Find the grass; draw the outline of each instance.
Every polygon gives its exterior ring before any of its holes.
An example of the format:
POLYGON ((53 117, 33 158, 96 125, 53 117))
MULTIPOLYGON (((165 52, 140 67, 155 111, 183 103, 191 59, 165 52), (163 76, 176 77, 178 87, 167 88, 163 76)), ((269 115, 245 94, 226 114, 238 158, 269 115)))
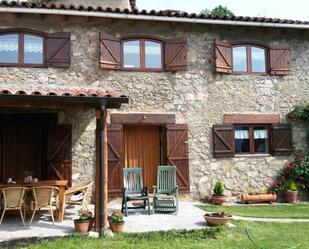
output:
POLYGON ((275 249, 286 249, 295 248, 299 243, 299 248, 309 248, 309 238, 308 234, 309 228, 309 223, 271 223, 249 222, 239 221, 234 223, 236 228, 221 227, 217 228, 186 231, 155 232, 140 234, 119 234, 111 238, 102 239, 86 238, 74 235, 69 238, 60 239, 55 241, 45 241, 35 245, 23 246, 17 248, 32 249, 53 249, 57 248, 68 249, 99 249, 104 248, 115 249, 153 249, 158 248, 162 249, 177 248, 192 248, 197 249, 201 248, 208 249, 264 249, 268 248, 275 249), (253 240, 257 243, 258 247, 255 247, 248 237, 246 231, 248 227, 253 240))
POLYGON ((226 206, 202 205, 197 206, 206 211, 215 212, 217 211, 222 212, 226 212, 234 215, 246 217, 274 218, 291 218, 295 219, 298 218, 309 219, 309 205, 304 204, 286 205, 277 205, 271 204, 273 205, 248 205, 226 206))

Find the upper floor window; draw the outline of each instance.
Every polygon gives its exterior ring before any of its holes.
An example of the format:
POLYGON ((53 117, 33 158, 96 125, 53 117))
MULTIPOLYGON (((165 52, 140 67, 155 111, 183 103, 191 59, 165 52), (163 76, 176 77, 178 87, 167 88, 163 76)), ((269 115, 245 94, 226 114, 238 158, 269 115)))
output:
POLYGON ((44 39, 42 36, 31 34, 21 32, 21 33, 0 34, 0 64, 7 65, 43 65, 44 63, 43 50, 44 52, 44 39))
POLYGON ((233 72, 240 73, 252 73, 263 74, 267 73, 267 61, 266 50, 265 48, 252 45, 237 45, 232 48, 233 68, 233 72))
POLYGON ((143 69, 158 70, 162 69, 162 43, 158 41, 151 40, 145 39, 139 39, 135 40, 127 40, 123 41, 123 69, 143 69))

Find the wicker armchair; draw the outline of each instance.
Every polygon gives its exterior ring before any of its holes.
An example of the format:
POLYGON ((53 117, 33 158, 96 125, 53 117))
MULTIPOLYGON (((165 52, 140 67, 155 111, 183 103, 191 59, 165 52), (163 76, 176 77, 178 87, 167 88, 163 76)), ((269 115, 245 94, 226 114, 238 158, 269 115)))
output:
POLYGON ((78 205, 82 206, 82 208, 87 209, 88 209, 86 203, 86 197, 89 189, 93 183, 91 180, 90 182, 89 182, 78 184, 72 187, 65 191, 64 195, 65 197, 65 205, 78 205))
POLYGON ((54 199, 53 201, 54 196, 58 194, 59 192, 59 188, 51 186, 42 186, 38 187, 35 187, 31 188, 33 197, 34 203, 33 211, 29 226, 31 226, 33 219, 37 210, 46 209, 50 210, 50 212, 53 224, 54 224, 54 217, 53 212, 54 204, 53 206, 54 199))
POLYGON ((28 188, 20 187, 7 187, 9 188, 5 188, 1 189, 1 193, 3 198, 1 205, 3 210, 1 215, 0 224, 2 224, 3 219, 6 212, 6 211, 11 210, 19 210, 22 222, 25 227, 25 221, 24 223, 25 217, 25 204, 24 202, 25 192, 28 188), (24 212, 22 211, 24 208, 24 212))

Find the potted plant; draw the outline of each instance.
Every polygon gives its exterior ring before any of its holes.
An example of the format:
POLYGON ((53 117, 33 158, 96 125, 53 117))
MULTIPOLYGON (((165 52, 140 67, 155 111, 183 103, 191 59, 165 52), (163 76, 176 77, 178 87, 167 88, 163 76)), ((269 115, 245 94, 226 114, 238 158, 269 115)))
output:
POLYGON ((89 230, 91 221, 93 221, 93 217, 92 213, 89 210, 81 209, 78 212, 78 214, 79 218, 74 220, 75 230, 77 232, 82 234, 83 235, 87 234, 89 230))
POLYGON ((124 218, 122 213, 118 211, 113 211, 113 212, 108 218, 110 227, 112 231, 117 233, 118 232, 122 232, 124 227, 124 222, 125 224, 124 218))
POLYGON ((231 220, 232 219, 232 215, 228 214, 224 212, 216 212, 214 213, 206 213, 204 216, 204 218, 209 226, 213 226, 224 225, 228 224, 231 220))
POLYGON ((291 179, 287 182, 286 191, 284 193, 285 198, 288 203, 296 203, 297 201, 298 192, 298 188, 296 183, 295 180, 291 179))
POLYGON ((217 181, 214 188, 214 194, 212 196, 212 200, 213 204, 218 205, 222 205, 225 201, 225 196, 223 195, 224 191, 224 189, 223 185, 221 181, 217 181))

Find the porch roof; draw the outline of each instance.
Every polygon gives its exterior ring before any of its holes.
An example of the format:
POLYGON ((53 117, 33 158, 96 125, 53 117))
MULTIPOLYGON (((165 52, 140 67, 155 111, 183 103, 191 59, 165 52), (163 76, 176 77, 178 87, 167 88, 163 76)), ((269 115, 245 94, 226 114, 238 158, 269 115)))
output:
POLYGON ((22 86, 5 84, 0 86, 0 106, 13 107, 37 107, 52 108, 62 106, 66 106, 79 107, 77 106, 92 108, 98 108, 103 102, 106 104, 106 108, 120 108, 122 103, 128 103, 129 101, 128 97, 122 94, 117 93, 113 91, 107 91, 100 88, 69 87, 64 87, 56 86, 51 87, 43 86, 22 86))

